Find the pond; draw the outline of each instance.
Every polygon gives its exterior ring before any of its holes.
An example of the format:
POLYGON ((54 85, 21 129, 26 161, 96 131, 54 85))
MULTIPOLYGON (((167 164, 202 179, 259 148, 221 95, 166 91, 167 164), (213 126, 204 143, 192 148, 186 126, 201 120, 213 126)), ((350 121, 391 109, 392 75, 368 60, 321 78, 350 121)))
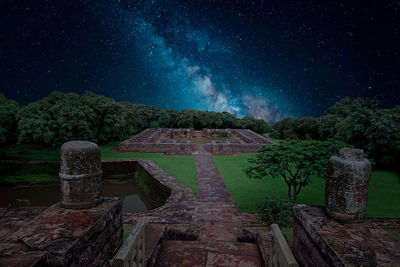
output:
MULTIPOLYGON (((10 177, 14 180, 31 181, 32 177, 38 177, 40 182, 40 177, 48 176, 47 181, 58 181, 58 163, 14 164, 7 163, 7 166, 1 165, 5 163, 0 163, 0 169, 4 170, 0 175, 0 203, 0 207, 4 208, 8 207, 12 208, 23 207, 48 207, 54 204, 60 200, 60 182, 46 182, 32 183, 24 182, 10 183, 10 177), (21 165, 19 168, 15 165, 21 165)), ((105 172, 103 176, 102 189, 102 196, 107 197, 120 197, 123 202, 122 212, 127 213, 145 212, 160 206, 165 202, 169 195, 165 190, 158 191, 158 187, 152 185, 159 183, 155 179, 148 174, 140 165, 135 164, 133 173, 118 174, 105 172)))

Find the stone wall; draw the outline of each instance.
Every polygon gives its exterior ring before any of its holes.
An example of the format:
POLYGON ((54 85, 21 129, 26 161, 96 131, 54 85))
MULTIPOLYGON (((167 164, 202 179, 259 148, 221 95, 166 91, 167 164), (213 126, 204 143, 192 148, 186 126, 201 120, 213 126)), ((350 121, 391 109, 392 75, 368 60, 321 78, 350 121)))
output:
POLYGON ((150 204, 154 207, 158 207, 166 202, 166 200, 170 197, 171 193, 171 189, 163 184, 154 177, 152 176, 151 172, 153 169, 141 164, 142 160, 103 160, 101 161, 104 176, 115 174, 122 174, 120 173, 128 174, 130 178, 133 174, 136 183, 142 191, 143 195, 150 204))
POLYGON ((326 266, 397 266, 400 261, 400 241, 389 234, 384 228, 389 228, 400 229, 400 219, 366 219, 362 222, 344 223, 339 222, 326 215, 325 207, 300 205, 296 205, 294 211, 295 219, 293 235, 294 247, 294 253, 299 262, 305 267, 326 266))
POLYGON ((111 175, 116 174, 134 174, 136 170, 137 164, 137 162, 133 160, 102 160, 101 163, 102 170, 103 172, 103 176, 111 175))
POLYGON ((293 225, 293 239, 297 241, 294 242, 294 253, 299 262, 300 262, 305 266, 329 267, 329 265, 322 255, 318 248, 309 237, 306 231, 299 220, 295 218, 293 225))
POLYGON ((202 136, 210 137, 216 134, 226 133, 228 138, 225 144, 217 141, 213 141, 204 145, 192 143, 189 141, 179 141, 172 139, 175 137, 191 137, 199 133, 192 129, 146 129, 140 133, 120 143, 118 150, 122 152, 138 152, 161 153, 172 155, 189 155, 199 150, 200 146, 203 146, 205 151, 217 155, 230 155, 233 153, 252 153, 257 152, 262 145, 275 145, 271 140, 252 131, 245 129, 203 129, 201 132, 202 136), (160 138, 161 134, 168 136, 160 138), (237 138, 232 138, 233 134, 237 136, 237 138))
MULTIPOLYGON (((79 210, 65 209, 56 204, 28 221, 20 225, 18 229, 14 229, 13 233, 4 237, 0 243, 0 266, 78 266, 102 266, 108 263, 108 260, 112 258, 122 243, 123 230, 122 223, 122 203, 119 199, 113 198, 107 198, 99 205, 90 209, 83 209, 79 210)), ((2 215, 7 217, 7 213, 2 215)))

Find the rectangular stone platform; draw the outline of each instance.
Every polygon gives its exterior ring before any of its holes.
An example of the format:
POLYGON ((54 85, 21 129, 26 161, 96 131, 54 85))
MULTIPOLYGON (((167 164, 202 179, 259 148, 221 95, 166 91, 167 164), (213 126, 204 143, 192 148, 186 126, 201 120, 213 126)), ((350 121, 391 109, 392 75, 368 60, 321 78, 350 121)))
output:
POLYGON ((391 235, 386 229, 400 229, 400 219, 375 219, 371 218, 359 223, 341 223, 327 216, 324 207, 317 206, 295 205, 295 217, 293 234, 294 248, 294 252, 296 257, 302 265, 315 267, 330 266, 399 266, 400 260, 400 241, 391 235))
POLYGON ((203 149, 207 152, 216 155, 230 155, 236 153, 248 153, 255 152, 264 145, 275 145, 273 141, 248 129, 205 129, 198 131, 190 129, 149 128, 132 137, 122 142, 118 145, 118 150, 122 152, 137 152, 164 153, 174 155, 189 155, 203 149), (190 141, 193 137, 205 137, 211 140, 204 144, 195 143, 190 141), (220 140, 212 140, 212 136, 225 135, 227 139, 223 142, 220 140), (190 140, 176 140, 183 137, 190 140))

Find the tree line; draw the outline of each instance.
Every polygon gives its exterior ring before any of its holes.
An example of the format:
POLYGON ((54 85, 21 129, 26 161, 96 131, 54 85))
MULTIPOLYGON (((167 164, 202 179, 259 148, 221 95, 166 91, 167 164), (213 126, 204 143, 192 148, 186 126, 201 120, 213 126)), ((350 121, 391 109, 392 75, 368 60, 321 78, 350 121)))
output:
POLYGON ((198 111, 190 109, 178 111, 140 104, 133 104, 129 102, 117 102, 110 98, 88 92, 82 96, 72 93, 54 92, 38 101, 31 103, 26 106, 20 106, 17 102, 7 99, 0 93, 0 144, 16 144, 59 145, 68 140, 89 140, 100 144, 112 141, 121 141, 147 128, 193 128, 197 129, 210 128, 246 128, 251 129, 261 134, 268 132, 271 128, 266 122, 252 118, 238 118, 234 115, 226 112, 220 112, 198 111))
POLYGON ((298 119, 288 118, 282 120, 272 125, 272 130, 270 136, 277 139, 292 140, 319 140, 323 141, 333 139, 339 140, 351 145, 356 148, 364 149, 368 157, 376 163, 380 165, 398 165, 400 162, 400 105, 390 109, 379 108, 379 100, 373 98, 345 98, 326 110, 322 116, 318 118, 306 117, 298 119))
POLYGON ((197 129, 210 128, 247 128, 261 134, 267 133, 273 138, 283 140, 329 140, 333 138, 362 149, 366 152, 369 158, 379 164, 387 165, 398 164, 400 157, 400 105, 390 109, 379 108, 379 102, 375 99, 361 98, 345 98, 326 110, 320 118, 306 117, 298 119, 286 118, 272 125, 268 125, 265 121, 252 118, 238 118, 234 115, 226 112, 220 112, 198 111, 190 109, 178 111, 140 104, 133 104, 129 102, 118 102, 110 98, 88 92, 82 96, 74 93, 54 92, 42 99, 21 107, 17 102, 7 99, 0 93, 0 145, 17 143, 22 144, 59 145, 66 141, 76 139, 89 140, 100 144, 112 141, 121 141, 147 128, 193 128, 197 129))

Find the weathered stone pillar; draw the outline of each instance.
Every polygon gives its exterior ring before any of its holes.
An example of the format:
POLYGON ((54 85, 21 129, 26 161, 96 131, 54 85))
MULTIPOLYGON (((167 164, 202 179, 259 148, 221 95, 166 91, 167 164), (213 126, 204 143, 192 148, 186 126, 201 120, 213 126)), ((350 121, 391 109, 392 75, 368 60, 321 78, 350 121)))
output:
POLYGON ((61 206, 65 208, 76 209, 81 209, 94 207, 102 201, 101 194, 101 181, 102 177, 101 162, 101 155, 99 147, 94 143, 86 141, 71 141, 63 144, 61 148, 60 167, 60 171, 59 175, 61 182, 61 206))
POLYGON ((371 165, 369 161, 363 157, 363 150, 357 149, 342 148, 337 156, 330 157, 328 164, 325 191, 325 201, 327 214, 331 217, 342 222, 353 221, 359 221, 365 217, 367 205, 368 191, 369 182, 371 170, 371 165))

